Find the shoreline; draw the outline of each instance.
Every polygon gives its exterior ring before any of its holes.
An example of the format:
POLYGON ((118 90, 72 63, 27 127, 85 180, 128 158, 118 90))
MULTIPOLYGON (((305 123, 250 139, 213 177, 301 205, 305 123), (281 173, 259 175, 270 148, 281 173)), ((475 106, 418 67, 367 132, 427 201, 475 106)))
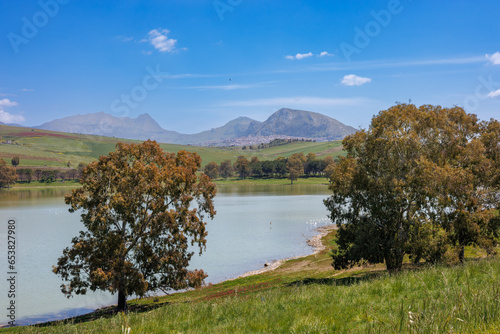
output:
MULTIPOLYGON (((317 254, 326 248, 321 239, 333 230, 337 229, 336 223, 319 227, 313 230, 319 232, 306 241, 309 246, 313 247, 313 253, 278 260, 271 263, 263 268, 247 272, 239 276, 219 282, 214 285, 238 279, 260 274, 278 269, 281 265, 290 260, 297 259, 317 254)), ((62 322, 75 318, 87 316, 114 308, 116 304, 112 304, 107 306, 101 307, 96 309, 91 312, 85 313, 71 317, 53 320, 39 322, 35 322, 30 324, 18 325, 15 327, 36 326, 53 323, 62 322)), ((0 329, 12 327, 7 325, 0 325, 0 329)), ((186 291, 180 291, 172 293, 182 293, 186 291)))
MULTIPOLYGON (((317 254, 326 248, 321 239, 333 230, 337 229, 336 224, 331 224, 317 228, 314 230, 320 232, 306 241, 309 246, 313 247, 314 250, 312 254, 302 255, 297 256, 283 259, 275 261, 271 263, 263 268, 247 272, 235 278, 226 280, 226 281, 230 281, 242 278, 260 274, 274 270, 280 267, 284 263, 290 260, 304 257, 317 254)), ((221 283, 225 281, 219 282, 221 283)))

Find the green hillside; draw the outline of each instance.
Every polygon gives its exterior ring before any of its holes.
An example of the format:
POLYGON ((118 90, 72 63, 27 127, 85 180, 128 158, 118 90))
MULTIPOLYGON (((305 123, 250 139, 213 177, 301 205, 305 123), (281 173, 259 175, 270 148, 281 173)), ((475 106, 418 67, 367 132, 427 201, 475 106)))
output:
MULTIPOLYGON (((105 155, 114 150, 117 142, 138 143, 140 141, 98 136, 74 134, 19 127, 0 125, 0 157, 10 163, 10 159, 16 155, 20 158, 20 167, 33 166, 40 167, 44 166, 51 167, 67 167, 68 160, 73 167, 81 163, 88 163, 96 159, 101 155, 105 155)), ((201 156, 204 164, 213 161, 219 163, 227 159, 235 161, 238 155, 243 155, 248 157, 255 156, 262 160, 272 160, 280 156, 287 157, 297 152, 310 153, 316 153, 320 158, 328 155, 337 156, 342 153, 340 141, 314 143, 300 141, 279 146, 261 149, 242 149, 242 147, 219 148, 213 147, 201 147, 171 144, 160 144, 166 152, 177 152, 181 150, 196 152, 201 156)))

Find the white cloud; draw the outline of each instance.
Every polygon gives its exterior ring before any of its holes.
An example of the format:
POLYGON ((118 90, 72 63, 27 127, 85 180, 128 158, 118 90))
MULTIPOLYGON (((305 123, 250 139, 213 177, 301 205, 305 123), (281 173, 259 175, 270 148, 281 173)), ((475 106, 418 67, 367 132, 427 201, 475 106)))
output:
MULTIPOLYGON (((289 55, 285 56, 286 59, 293 60, 300 60, 311 57, 316 56, 311 52, 307 52, 309 53, 298 53, 295 55, 289 55)), ((324 51, 316 55, 318 57, 333 56, 335 55, 333 54, 328 53, 330 52, 324 51)))
POLYGON ((351 74, 349 75, 344 76, 341 82, 343 85, 350 86, 360 86, 366 83, 368 83, 372 81, 372 78, 362 77, 352 74, 351 74))
POLYGON ((366 103, 368 99, 364 98, 328 98, 305 96, 300 96, 298 97, 284 97, 261 99, 234 101, 223 103, 222 106, 239 107, 255 107, 260 106, 283 107, 307 107, 330 106, 347 106, 358 105, 366 103))
POLYGON ((486 54, 486 58, 494 65, 500 65, 500 52, 496 52, 492 55, 486 54))
POLYGON ((285 56, 286 59, 293 60, 301 60, 310 57, 314 56, 313 55, 313 53, 311 52, 307 53, 303 53, 305 54, 298 53, 294 56, 289 55, 285 56))
POLYGON ((18 104, 18 103, 14 101, 10 101, 9 99, 1 99, 0 102, 0 107, 8 107, 17 106, 18 104))
POLYGON ((171 53, 176 50, 176 46, 177 40, 168 38, 169 30, 165 29, 154 29, 148 33, 149 42, 158 50, 161 52, 166 52, 171 53))
POLYGON ((500 89, 498 89, 498 90, 490 92, 488 95, 488 97, 494 98, 499 97, 500 97, 500 89))
POLYGON ((16 123, 20 123, 25 121, 25 120, 24 116, 20 115, 13 115, 1 109, 0 110, 0 122, 7 123, 5 124, 16 123))
POLYGON ((20 90, 23 92, 30 92, 34 91, 34 89, 30 89, 24 88, 20 90))

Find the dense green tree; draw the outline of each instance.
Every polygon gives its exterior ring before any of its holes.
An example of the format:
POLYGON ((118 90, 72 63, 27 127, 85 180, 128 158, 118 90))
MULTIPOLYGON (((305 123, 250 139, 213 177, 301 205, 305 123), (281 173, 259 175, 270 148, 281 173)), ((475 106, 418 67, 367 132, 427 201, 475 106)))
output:
POLYGON ((275 172, 275 165, 276 165, 275 161, 267 160, 269 161, 263 161, 262 164, 262 170, 263 174, 269 177, 272 176, 275 172))
POLYGON ((79 212, 85 228, 72 242, 72 246, 65 249, 53 271, 69 284, 60 285, 62 292, 68 296, 75 294, 84 294, 89 290, 105 290, 118 294, 118 311, 126 310, 126 297, 134 294, 142 297, 147 291, 168 291, 200 286, 206 276, 203 271, 189 271, 187 267, 193 254, 188 248, 189 244, 197 245, 201 254, 206 244, 206 227, 205 216, 214 217, 213 198, 215 194, 215 185, 206 175, 196 176, 202 160, 197 154, 181 151, 176 154, 164 152, 155 141, 147 141, 139 145, 118 143, 115 151, 86 166, 82 172, 81 187, 65 197, 66 203, 71 206, 70 212, 79 212))
POLYGON ((209 176, 212 179, 217 179, 219 175, 219 165, 215 162, 210 162, 205 166, 204 171, 205 175, 209 176))
POLYGON ((14 156, 11 160, 11 162, 12 166, 17 167, 19 165, 20 161, 19 156, 14 156))
POLYGON ((56 181, 56 177, 58 173, 58 171, 56 170, 42 170, 41 173, 41 177, 40 181, 42 182, 51 183, 55 181, 56 181))
POLYGON ((401 267, 404 254, 408 253, 414 259, 424 256, 429 260, 439 258, 446 249, 442 243, 460 246, 463 259, 463 246, 471 242, 479 243, 485 223, 490 221, 492 195, 496 192, 481 180, 480 175, 487 175, 491 161, 485 156, 477 120, 475 116, 467 114, 460 108, 444 109, 440 107, 399 104, 379 113, 372 121, 369 129, 360 131, 344 139, 343 144, 348 155, 330 168, 332 196, 325 201, 332 220, 340 226, 333 258, 335 268, 345 268, 363 261, 373 263, 385 261, 388 270, 396 270, 401 267))
POLYGON ((287 161, 288 160, 283 157, 278 157, 275 161, 275 172, 278 176, 283 177, 285 177, 288 172, 287 161))
POLYGON ((258 178, 262 177, 263 171, 262 166, 262 162, 259 161, 258 157, 255 157, 255 156, 251 158, 250 164, 250 168, 252 176, 258 178))
POLYGON ((319 175, 323 174, 325 167, 326 169, 326 163, 322 160, 316 159, 314 160, 308 161, 306 164, 305 171, 306 175, 319 175))

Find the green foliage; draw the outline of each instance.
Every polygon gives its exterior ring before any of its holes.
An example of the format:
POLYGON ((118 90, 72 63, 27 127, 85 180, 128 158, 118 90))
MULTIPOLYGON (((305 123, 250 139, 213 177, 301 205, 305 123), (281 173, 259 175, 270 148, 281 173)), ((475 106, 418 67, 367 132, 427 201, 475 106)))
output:
POLYGON ((20 161, 19 156, 14 156, 11 160, 12 166, 17 167, 19 165, 20 161))
POLYGON ((494 138, 498 138, 496 121, 481 125, 474 115, 468 114, 458 107, 449 109, 431 106, 422 106, 418 108, 413 105, 400 104, 379 113, 372 121, 369 130, 360 131, 344 139, 343 143, 348 155, 328 170, 333 194, 325 203, 333 221, 340 225, 338 245, 333 254, 335 268, 349 267, 361 262, 377 263, 384 259, 388 270, 399 270, 406 252, 416 263, 422 258, 434 262, 458 248, 459 260, 464 260, 464 247, 471 243, 491 247, 495 245, 494 239, 486 232, 486 227, 492 216, 492 207, 498 204, 496 197, 498 186, 494 180, 499 171, 493 167, 498 163, 492 157, 499 144, 493 148, 494 138), (487 139, 484 129, 489 129, 487 139))

